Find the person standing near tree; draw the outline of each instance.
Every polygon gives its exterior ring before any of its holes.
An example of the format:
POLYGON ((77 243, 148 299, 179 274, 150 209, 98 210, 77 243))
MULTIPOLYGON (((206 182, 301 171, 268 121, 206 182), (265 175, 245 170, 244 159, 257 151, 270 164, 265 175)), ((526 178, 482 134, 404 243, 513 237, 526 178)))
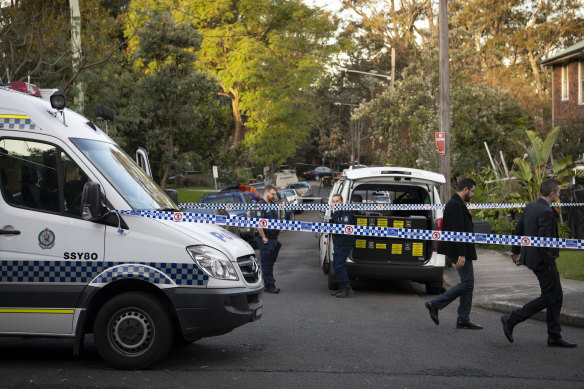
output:
MULTIPOLYGON (((474 280, 473 261, 477 259, 476 249, 474 243, 447 241, 439 241, 438 253, 446 255, 450 262, 454 264, 460 277, 461 282, 439 296, 425 302, 425 306, 428 310, 431 318, 435 324, 439 324, 438 312, 459 297, 458 317, 456 324, 457 329, 482 329, 483 327, 470 321, 470 316, 474 286, 474 280)), ((463 178, 458 182, 457 191, 448 202, 445 207, 442 227, 443 231, 467 232, 474 233, 472 217, 466 205, 473 197, 476 187, 476 182, 470 178, 463 178)))
MULTIPOLYGON (((566 341, 561 337, 560 315, 563 299, 563 294, 558 270, 555 261, 559 254, 559 248, 547 247, 513 246, 512 251, 512 259, 515 264, 523 264, 533 271, 539 281, 541 295, 510 314, 502 315, 501 318, 504 334, 509 341, 513 343, 513 330, 516 325, 526 320, 541 310, 546 309, 546 317, 548 338, 547 345, 551 347, 559 347, 572 348, 578 345, 566 341)), ((547 178, 542 181, 540 188, 541 198, 528 204, 517 225, 514 235, 523 236, 558 238, 557 226, 551 204, 559 200, 560 186, 558 180, 547 178)))
MULTIPOLYGON (((257 228, 258 235, 257 240, 261 261, 261 265, 264 282, 264 292, 276 294, 281 290, 275 286, 275 279, 273 274, 273 270, 281 245, 277 239, 279 234, 279 230, 273 229, 257 228)), ((272 204, 276 198, 277 194, 277 187, 271 184, 267 184, 264 189, 263 197, 259 204, 272 204)), ((275 209, 257 210, 256 217, 264 219, 278 219, 278 211, 275 209)))

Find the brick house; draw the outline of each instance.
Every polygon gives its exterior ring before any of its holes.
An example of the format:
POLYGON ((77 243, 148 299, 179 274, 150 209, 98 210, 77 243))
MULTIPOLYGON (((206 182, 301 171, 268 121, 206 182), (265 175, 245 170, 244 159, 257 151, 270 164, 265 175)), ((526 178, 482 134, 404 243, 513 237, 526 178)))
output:
POLYGON ((584 120, 584 41, 580 41, 555 55, 540 62, 542 65, 552 67, 552 125, 556 126, 561 125, 567 122, 572 122, 578 120, 584 120))

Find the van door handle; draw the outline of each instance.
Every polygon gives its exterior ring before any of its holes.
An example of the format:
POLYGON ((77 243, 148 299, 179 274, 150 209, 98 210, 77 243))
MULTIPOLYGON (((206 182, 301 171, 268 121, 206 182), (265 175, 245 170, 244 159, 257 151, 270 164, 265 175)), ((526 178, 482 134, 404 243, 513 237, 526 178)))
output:
POLYGON ((0 235, 19 235, 21 232, 17 230, 7 230, 1 229, 0 231, 0 235))

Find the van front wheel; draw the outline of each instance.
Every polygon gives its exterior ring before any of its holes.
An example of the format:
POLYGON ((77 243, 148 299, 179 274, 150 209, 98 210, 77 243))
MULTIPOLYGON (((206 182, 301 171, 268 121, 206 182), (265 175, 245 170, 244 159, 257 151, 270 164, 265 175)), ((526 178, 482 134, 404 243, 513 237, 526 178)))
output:
POLYGON ((97 350, 104 360, 117 369, 143 369, 157 362, 167 354, 173 342, 173 329, 169 314, 161 302, 155 297, 145 293, 137 292, 128 292, 117 296, 105 303, 98 313, 94 325, 94 340, 97 350))

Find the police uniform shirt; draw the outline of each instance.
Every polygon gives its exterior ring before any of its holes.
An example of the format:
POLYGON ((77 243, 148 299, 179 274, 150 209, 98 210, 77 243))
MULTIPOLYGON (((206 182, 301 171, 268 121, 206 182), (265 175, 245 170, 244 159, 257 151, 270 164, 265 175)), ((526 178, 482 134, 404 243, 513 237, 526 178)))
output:
MULTIPOLYGON (((332 219, 333 223, 339 224, 350 225, 355 225, 354 217, 351 211, 347 210, 340 210, 332 213, 332 219)), ((334 246, 343 246, 354 245, 355 241, 355 237, 352 235, 339 234, 335 234, 334 239, 334 246)))
MULTIPOLYGON (((255 217, 259 218, 268 219, 273 219, 277 220, 279 219, 278 215, 278 211, 275 209, 265 210, 263 209, 255 211, 255 217)), ((277 239, 279 232, 279 230, 272 229, 268 229, 264 228, 263 230, 266 238, 271 239, 277 239)), ((263 198, 260 202, 260 204, 268 204, 263 198)))

